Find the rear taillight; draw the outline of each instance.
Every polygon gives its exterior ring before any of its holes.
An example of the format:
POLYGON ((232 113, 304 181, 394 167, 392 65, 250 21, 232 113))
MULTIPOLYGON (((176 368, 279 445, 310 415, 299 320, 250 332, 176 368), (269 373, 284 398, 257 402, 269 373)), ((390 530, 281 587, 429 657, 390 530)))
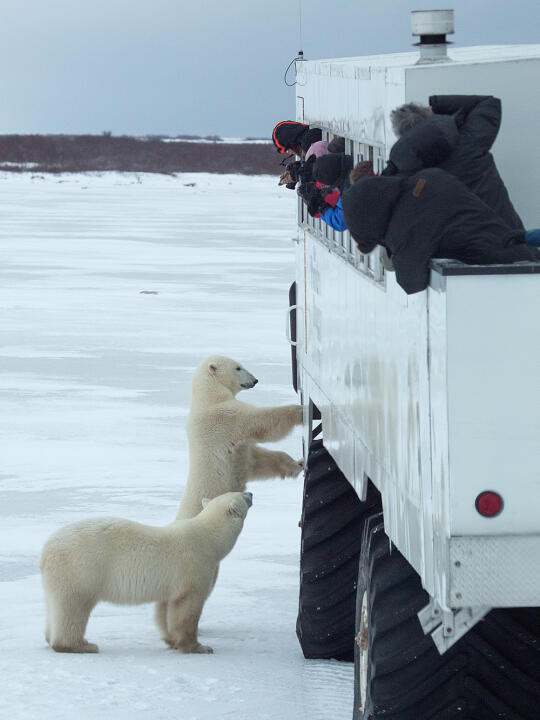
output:
POLYGON ((490 518, 499 515, 503 508, 503 499, 499 494, 493 491, 484 491, 477 496, 475 503, 477 511, 484 517, 490 518))

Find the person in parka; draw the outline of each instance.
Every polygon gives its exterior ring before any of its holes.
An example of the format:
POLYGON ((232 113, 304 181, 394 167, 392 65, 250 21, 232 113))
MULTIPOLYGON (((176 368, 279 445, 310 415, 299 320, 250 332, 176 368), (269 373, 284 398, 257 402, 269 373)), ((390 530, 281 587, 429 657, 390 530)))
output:
POLYGON ((500 217, 512 229, 523 230, 523 224, 511 201, 490 150, 497 136, 501 123, 501 100, 492 96, 462 95, 434 95, 429 98, 431 109, 412 103, 398 107, 391 114, 393 129, 400 138, 391 149, 388 167, 383 171, 384 175, 401 174, 410 175, 424 168, 438 167, 452 174, 460 180, 500 217))
MULTIPOLYGON (((307 204, 308 212, 315 217, 320 217, 327 225, 340 232, 347 230, 343 212, 341 192, 332 187, 325 187, 320 183, 311 182, 297 191, 307 204)), ((341 185, 347 187, 361 177, 368 176, 374 176, 372 161, 360 161, 351 170, 346 182, 338 178, 341 185)))
POLYGON ((343 194, 343 208, 345 221, 361 253, 369 253, 379 244, 390 250, 398 284, 409 294, 424 290, 429 282, 430 258, 450 258, 469 264, 502 264, 520 261, 540 261, 540 250, 524 244, 524 233, 512 231, 500 217, 451 174, 436 168, 420 171, 408 177, 386 176, 360 179, 343 194))
POLYGON ((298 191, 307 204, 309 214, 315 217, 320 217, 327 224, 334 229, 341 232, 347 229, 345 223, 343 215, 341 195, 344 189, 350 185, 349 175, 353 165, 353 160, 352 156, 340 153, 322 155, 315 160, 312 172, 313 181, 301 187, 298 191))
POLYGON ((272 140, 277 151, 281 154, 285 154, 289 153, 300 156, 303 158, 313 143, 318 142, 322 140, 322 131, 318 128, 310 128, 309 125, 293 121, 281 121, 274 127, 272 135, 272 140))

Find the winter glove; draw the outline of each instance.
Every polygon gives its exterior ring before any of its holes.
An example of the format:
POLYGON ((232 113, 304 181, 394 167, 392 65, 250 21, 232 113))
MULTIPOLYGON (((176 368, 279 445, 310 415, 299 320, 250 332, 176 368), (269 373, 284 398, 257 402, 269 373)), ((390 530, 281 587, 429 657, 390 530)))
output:
POLYGON ((310 182, 300 185, 298 193, 302 198, 307 206, 308 213, 314 217, 319 217, 328 207, 325 202, 320 188, 318 188, 314 182, 310 182))
POLYGON ((292 181, 297 182, 300 178, 299 172, 301 171, 302 167, 302 161, 295 161, 286 165, 286 169, 289 173, 292 181))
POLYGON ((278 185, 280 186, 285 185, 289 189, 295 189, 296 185, 296 181, 292 178, 289 171, 287 169, 281 174, 278 185))
MULTIPOLYGON (((340 197, 340 194, 338 190, 332 190, 323 196, 325 203, 332 208, 336 208, 335 207, 340 197)), ((326 190, 330 190, 327 187, 326 190)))

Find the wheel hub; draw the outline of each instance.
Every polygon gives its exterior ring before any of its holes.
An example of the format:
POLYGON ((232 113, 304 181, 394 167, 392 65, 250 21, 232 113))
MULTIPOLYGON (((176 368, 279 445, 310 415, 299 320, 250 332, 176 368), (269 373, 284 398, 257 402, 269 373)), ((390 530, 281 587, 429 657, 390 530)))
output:
POLYGON ((360 655, 359 672, 359 682, 361 701, 361 706, 362 712, 365 708, 367 692, 367 681, 369 653, 369 634, 368 613, 367 592, 363 593, 360 623, 360 628, 355 640, 358 646, 360 655))

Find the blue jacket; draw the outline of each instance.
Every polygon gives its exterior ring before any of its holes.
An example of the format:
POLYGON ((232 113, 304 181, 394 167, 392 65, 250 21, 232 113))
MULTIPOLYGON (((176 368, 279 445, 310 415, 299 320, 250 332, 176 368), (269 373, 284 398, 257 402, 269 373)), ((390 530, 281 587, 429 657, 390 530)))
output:
POLYGON ((334 208, 330 208, 320 215, 323 221, 334 229, 342 232, 347 229, 343 214, 342 200, 340 196, 335 207, 334 208))

